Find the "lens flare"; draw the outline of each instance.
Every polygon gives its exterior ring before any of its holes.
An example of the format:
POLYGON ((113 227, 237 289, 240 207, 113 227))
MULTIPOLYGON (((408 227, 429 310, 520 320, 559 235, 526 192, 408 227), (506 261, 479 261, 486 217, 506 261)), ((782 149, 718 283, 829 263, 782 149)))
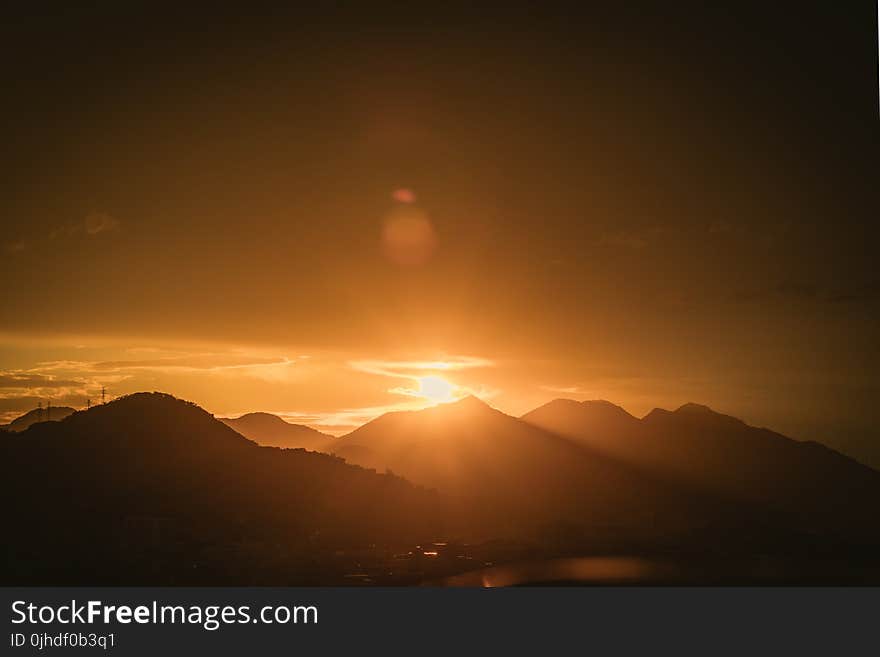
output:
POLYGON ((403 205, 391 212, 384 222, 382 233, 382 245, 385 256, 392 262, 401 266, 417 266, 426 263, 431 257, 436 247, 437 240, 434 228, 428 216, 424 211, 409 205, 403 205))

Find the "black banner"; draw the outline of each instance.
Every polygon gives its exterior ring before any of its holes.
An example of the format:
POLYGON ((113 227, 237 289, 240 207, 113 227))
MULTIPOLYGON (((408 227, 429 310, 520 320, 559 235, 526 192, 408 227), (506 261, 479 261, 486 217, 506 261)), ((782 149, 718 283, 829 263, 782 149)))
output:
POLYGON ((244 651, 325 654, 362 650, 368 654, 457 653, 473 654, 476 650, 557 653, 641 654, 661 648, 687 654, 713 654, 720 650, 752 654, 793 654, 800 651, 843 655, 876 644, 876 611, 880 606, 879 588, 569 588, 448 589, 252 588, 3 588, 5 631, 3 654, 13 655, 111 652, 118 655, 240 654, 244 651))

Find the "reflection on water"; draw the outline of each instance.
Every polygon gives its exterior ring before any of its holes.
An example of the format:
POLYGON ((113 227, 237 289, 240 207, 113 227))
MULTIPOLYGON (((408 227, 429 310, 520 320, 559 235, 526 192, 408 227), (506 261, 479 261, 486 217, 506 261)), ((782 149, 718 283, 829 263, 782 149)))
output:
POLYGON ((488 587, 511 586, 535 583, 569 582, 585 584, 637 583, 661 576, 670 569, 644 559, 624 557, 587 557, 585 558, 569 558, 498 566, 447 578, 444 583, 450 586, 477 586, 488 587))
POLYGON ((474 544, 443 539, 406 546, 369 545, 362 548, 336 551, 332 563, 324 564, 327 571, 339 573, 339 585, 401 585, 496 587, 539 585, 632 585, 647 586, 670 585, 705 586, 760 585, 880 585, 880 559, 872 552, 856 555, 850 553, 846 560, 823 554, 793 556, 789 554, 733 554, 706 551, 682 553, 625 553, 605 552, 556 554, 543 558, 545 553, 533 546, 509 541, 496 541, 474 544))
POLYGON ((799 560, 759 557, 733 559, 693 558, 685 560, 669 560, 634 557, 592 556, 523 562, 490 567, 448 577, 436 583, 447 586, 495 587, 531 585, 785 585, 802 584, 823 585, 828 584, 863 585, 880 583, 880 568, 874 559, 869 563, 855 563, 821 559, 799 560))

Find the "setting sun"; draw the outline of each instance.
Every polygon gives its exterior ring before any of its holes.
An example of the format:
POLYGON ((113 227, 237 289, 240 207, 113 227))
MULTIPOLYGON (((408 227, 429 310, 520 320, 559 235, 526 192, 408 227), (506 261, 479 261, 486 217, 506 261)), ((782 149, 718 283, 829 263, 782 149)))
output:
POLYGON ((444 403, 456 400, 455 393, 457 387, 439 376, 427 376, 418 378, 419 387, 418 389, 419 395, 432 402, 437 403, 444 403))

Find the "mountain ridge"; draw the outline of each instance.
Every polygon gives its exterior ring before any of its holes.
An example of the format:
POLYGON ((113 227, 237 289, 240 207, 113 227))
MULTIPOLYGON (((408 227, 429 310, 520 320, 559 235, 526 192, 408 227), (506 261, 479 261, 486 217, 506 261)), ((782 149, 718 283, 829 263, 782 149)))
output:
POLYGON ((326 451, 329 444, 337 439, 333 436, 326 434, 305 425, 291 423, 276 415, 264 412, 250 412, 235 418, 216 418, 248 438, 264 446, 287 448, 300 448, 312 451, 326 451))
POLYGON ((795 440, 768 429, 750 426, 738 418, 718 413, 704 405, 686 404, 673 411, 655 409, 642 418, 627 424, 627 431, 615 431, 612 425, 594 423, 588 412, 577 406, 565 405, 566 413, 560 413, 560 404, 547 404, 524 415, 522 419, 534 425, 557 433, 617 460, 667 479, 679 481, 711 493, 776 510, 789 516, 794 524, 806 530, 820 528, 844 532, 856 530, 876 534, 865 521, 870 504, 880 501, 880 472, 825 445, 795 440))
MULTIPOLYGON (((638 420, 610 403, 564 401, 544 406, 545 412, 565 411, 554 431, 533 424, 541 414, 515 418, 473 398, 420 410, 386 413, 331 444, 350 450, 346 456, 261 446, 196 405, 162 393, 136 393, 53 422, 39 423, 0 442, 0 495, 20 502, 4 506, 3 522, 16 530, 15 540, 3 545, 2 574, 7 583, 297 584, 344 582, 344 568, 357 567, 381 545, 418 545, 452 536, 460 545, 513 542, 539 554, 677 554, 680 559, 772 554, 785 560, 794 553, 806 562, 824 553, 868 560, 880 543, 880 532, 872 520, 880 494, 880 474, 816 443, 801 443, 698 408, 658 413, 650 420, 638 420), (563 436, 559 431, 577 412, 588 420, 586 426, 633 432, 563 436)), ((387 575, 401 566, 393 552, 378 567, 387 575)), ((410 549, 406 561, 417 566, 420 552, 410 549)))
POLYGON ((0 425, 0 430, 4 430, 10 432, 19 432, 24 431, 32 425, 40 422, 59 421, 76 412, 75 408, 64 406, 55 406, 44 409, 33 409, 14 419, 7 424, 0 425))
POLYGON ((443 404, 423 410, 384 414, 341 438, 335 454, 366 467, 390 470, 418 484, 432 487, 472 509, 492 510, 488 513, 471 513, 472 522, 535 537, 553 528, 569 527, 566 531, 587 541, 648 540, 646 535, 661 525, 668 537, 716 525, 711 508, 723 508, 732 525, 747 524, 746 512, 720 500, 700 499, 678 484, 646 476, 636 468, 558 434, 544 430, 484 404, 464 404, 443 404))

